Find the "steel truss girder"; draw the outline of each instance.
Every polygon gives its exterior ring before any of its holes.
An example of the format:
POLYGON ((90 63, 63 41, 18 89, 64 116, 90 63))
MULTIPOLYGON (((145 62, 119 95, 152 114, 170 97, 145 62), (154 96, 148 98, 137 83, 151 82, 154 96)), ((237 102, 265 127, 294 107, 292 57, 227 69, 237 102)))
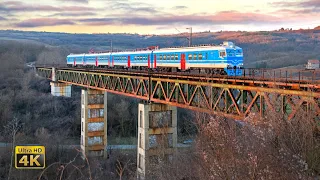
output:
MULTIPOLYGON (((316 116, 320 116, 320 93, 303 90, 298 90, 282 89, 275 87, 261 87, 246 85, 222 84, 224 83, 207 82, 192 80, 185 80, 170 78, 160 78, 149 76, 135 76, 97 72, 89 72, 73 70, 56 70, 56 78, 58 82, 70 84, 109 92, 133 97, 152 102, 167 104, 179 107, 226 117, 236 119, 242 120, 251 113, 254 113, 264 117, 267 112, 281 112, 286 119, 290 120, 294 118, 300 110, 315 113, 316 116)), ((46 78, 51 79, 52 69, 38 68, 38 74, 46 78)))

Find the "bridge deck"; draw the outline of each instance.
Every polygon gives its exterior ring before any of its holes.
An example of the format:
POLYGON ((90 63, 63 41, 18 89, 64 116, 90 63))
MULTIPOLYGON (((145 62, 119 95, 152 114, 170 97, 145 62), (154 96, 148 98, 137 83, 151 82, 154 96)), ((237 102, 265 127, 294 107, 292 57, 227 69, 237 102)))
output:
MULTIPOLYGON (((244 70, 244 75, 240 77, 217 76, 202 74, 180 73, 168 73, 139 71, 92 69, 61 68, 56 70, 56 77, 57 81, 84 87, 101 90, 142 99, 148 101, 162 103, 223 116, 238 119, 243 119, 251 113, 256 113, 263 117, 266 112, 282 112, 289 119, 293 119, 300 110, 304 110, 308 113, 312 112, 319 116, 320 114, 320 71, 256 70, 244 70)), ((39 68, 36 69, 40 75, 49 79, 52 79, 52 68, 39 68)))

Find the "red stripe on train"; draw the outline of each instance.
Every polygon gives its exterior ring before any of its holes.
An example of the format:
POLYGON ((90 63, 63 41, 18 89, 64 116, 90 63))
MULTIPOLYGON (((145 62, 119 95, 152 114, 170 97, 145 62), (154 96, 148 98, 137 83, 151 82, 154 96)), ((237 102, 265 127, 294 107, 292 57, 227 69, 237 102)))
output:
POLYGON ((130 60, 130 56, 128 56, 128 68, 129 68, 131 64, 130 60))
POLYGON ((148 68, 150 68, 150 55, 148 55, 148 68))
POLYGON ((158 67, 157 66, 156 61, 156 55, 154 55, 154 68, 158 67))

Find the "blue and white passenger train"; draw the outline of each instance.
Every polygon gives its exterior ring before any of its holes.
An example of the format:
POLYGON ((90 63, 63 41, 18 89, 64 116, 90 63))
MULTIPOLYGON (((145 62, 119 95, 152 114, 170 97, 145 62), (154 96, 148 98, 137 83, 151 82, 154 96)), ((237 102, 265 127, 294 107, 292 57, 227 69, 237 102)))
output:
POLYGON ((242 75, 243 63, 243 53, 242 48, 236 46, 231 42, 225 42, 221 45, 202 45, 190 47, 164 48, 160 49, 156 46, 150 47, 146 49, 140 49, 131 51, 99 53, 77 54, 71 54, 67 56, 67 62, 68 66, 78 67, 89 66, 116 68, 148 69, 159 71, 181 71, 200 70, 207 73, 220 74, 226 74, 230 76, 237 76, 242 75))

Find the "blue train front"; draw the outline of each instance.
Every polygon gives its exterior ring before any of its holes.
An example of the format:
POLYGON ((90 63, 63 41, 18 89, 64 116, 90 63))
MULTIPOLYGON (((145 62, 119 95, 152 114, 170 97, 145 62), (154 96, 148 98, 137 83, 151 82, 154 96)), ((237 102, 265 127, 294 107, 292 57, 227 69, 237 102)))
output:
POLYGON ((238 76, 242 75, 243 63, 243 53, 242 48, 236 46, 231 42, 225 42, 221 45, 202 45, 191 47, 159 48, 155 46, 144 49, 140 49, 132 51, 114 52, 79 54, 70 54, 67 58, 67 62, 68 66, 78 67, 79 66, 89 66, 109 68, 118 68, 125 69, 129 68, 136 69, 151 69, 155 71, 167 72, 188 71, 195 71, 204 72, 210 74, 219 74, 233 76, 238 76))

